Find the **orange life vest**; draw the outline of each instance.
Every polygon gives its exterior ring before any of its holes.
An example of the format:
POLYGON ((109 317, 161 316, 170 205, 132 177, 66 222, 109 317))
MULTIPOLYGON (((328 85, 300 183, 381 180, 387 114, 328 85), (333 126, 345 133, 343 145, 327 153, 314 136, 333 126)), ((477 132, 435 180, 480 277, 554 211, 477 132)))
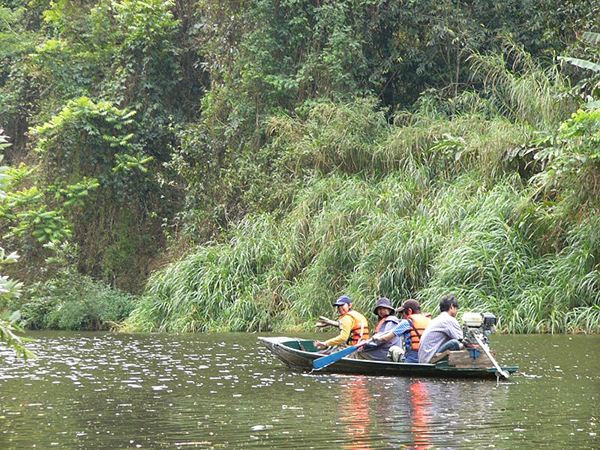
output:
POLYGON ((422 314, 413 314, 407 317, 411 322, 411 329, 410 333, 411 337, 411 346, 413 350, 418 351, 419 347, 420 339, 426 327, 431 321, 431 319, 422 314))
POLYGON ((369 332, 368 321, 363 315, 356 311, 350 310, 345 314, 340 317, 340 319, 346 316, 346 315, 350 315, 354 320, 354 324, 351 330, 350 335, 347 342, 350 345, 356 345, 361 339, 364 340, 368 339, 370 337, 369 332))
POLYGON ((394 315, 390 315, 384 317, 380 319, 374 331, 374 333, 378 333, 381 327, 385 322, 389 320, 393 322, 395 324, 399 323, 400 320, 395 316, 394 315))
POLYGON ((387 315, 386 317, 381 318, 376 326, 374 333, 378 333, 380 328, 387 319, 387 315))

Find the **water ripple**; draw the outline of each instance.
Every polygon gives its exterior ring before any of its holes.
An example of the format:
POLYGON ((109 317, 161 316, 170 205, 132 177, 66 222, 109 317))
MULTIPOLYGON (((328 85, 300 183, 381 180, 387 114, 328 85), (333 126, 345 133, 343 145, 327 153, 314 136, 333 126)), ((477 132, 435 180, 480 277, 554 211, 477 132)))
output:
POLYGON ((599 376, 598 363, 579 342, 597 346, 598 339, 559 340, 562 346, 549 348, 531 337, 503 337, 506 346, 503 357, 521 365, 525 373, 499 385, 490 381, 447 380, 300 374, 289 371, 256 343, 256 336, 240 334, 206 335, 116 335, 97 333, 40 333, 30 347, 39 357, 26 361, 15 359, 13 353, 0 346, 3 365, 0 369, 0 418, 3 424, 0 448, 10 450, 34 448, 97 449, 227 448, 238 449, 273 448, 282 449, 326 448, 365 449, 486 448, 561 449, 568 440, 570 448, 592 448, 597 441, 599 376))

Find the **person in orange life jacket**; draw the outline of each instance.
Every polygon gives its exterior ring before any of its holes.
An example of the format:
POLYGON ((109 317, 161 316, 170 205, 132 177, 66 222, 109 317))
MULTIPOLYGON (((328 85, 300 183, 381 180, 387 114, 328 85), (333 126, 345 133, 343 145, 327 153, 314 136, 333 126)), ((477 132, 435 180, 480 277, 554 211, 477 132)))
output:
POLYGON ((315 340, 313 343, 318 349, 323 349, 332 346, 338 346, 355 345, 361 340, 365 340, 369 338, 369 329, 367 319, 360 313, 352 309, 352 300, 347 296, 344 295, 339 297, 333 306, 336 306, 340 315, 339 321, 341 330, 338 336, 324 341, 315 340))
MULTIPOLYGON (((400 319, 395 316, 395 310, 389 299, 383 297, 378 299, 373 313, 379 317, 378 323, 374 331, 380 334, 385 334, 393 329, 400 323, 400 319)), ((357 355, 355 359, 368 359, 385 361, 387 359, 389 348, 395 345, 401 346, 401 338, 395 335, 392 339, 386 342, 372 342, 367 344, 358 352, 349 356, 357 355)))
POLYGON ((404 319, 393 329, 386 333, 377 333, 372 337, 374 341, 381 342, 389 342, 395 337, 404 337, 405 347, 405 362, 410 363, 418 363, 418 353, 421 337, 425 329, 431 320, 430 318, 422 314, 420 305, 415 299, 408 299, 397 311, 402 313, 404 319))

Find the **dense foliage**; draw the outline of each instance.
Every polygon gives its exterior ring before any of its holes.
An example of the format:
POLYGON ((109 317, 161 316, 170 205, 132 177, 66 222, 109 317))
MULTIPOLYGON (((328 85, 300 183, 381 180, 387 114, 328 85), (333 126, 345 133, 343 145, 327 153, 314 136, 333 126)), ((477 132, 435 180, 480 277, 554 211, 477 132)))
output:
POLYGON ((32 328, 99 329, 124 320, 128 329, 181 331, 298 329, 309 327, 316 316, 330 312, 329 300, 342 292, 352 295, 358 308, 368 311, 377 295, 387 295, 396 303, 415 296, 431 311, 441 295, 453 291, 468 308, 496 312, 505 330, 520 332, 598 332, 600 327, 599 222, 600 162, 598 36, 593 27, 600 11, 595 0, 494 1, 404 0, 253 0, 249 2, 214 0, 82 0, 6 0, 0 7, 0 125, 13 143, 6 150, 6 198, 0 205, 2 247, 18 250, 21 260, 2 269, 8 279, 20 279, 27 287, 20 297, 3 298, 0 309, 21 310, 21 323, 32 328))
MULTIPOLYGON (((22 338, 14 333, 23 329, 16 323, 20 317, 20 312, 15 312, 11 313, 5 309, 0 316, 0 342, 4 342, 19 354, 25 357, 32 356, 32 354, 25 346, 22 338)), ((20 297, 22 284, 0 273, 0 305, 4 305, 7 302, 20 297)), ((6 197, 5 189, 11 176, 7 174, 9 167, 1 165, 0 168, 0 201, 4 201, 6 197)), ((6 264, 15 263, 20 256, 15 252, 7 254, 4 248, 0 247, 0 268, 3 268, 6 264)), ((0 149, 6 148, 10 145, 0 129, 0 149)), ((2 161, 4 155, 0 155, 0 164, 2 161)))

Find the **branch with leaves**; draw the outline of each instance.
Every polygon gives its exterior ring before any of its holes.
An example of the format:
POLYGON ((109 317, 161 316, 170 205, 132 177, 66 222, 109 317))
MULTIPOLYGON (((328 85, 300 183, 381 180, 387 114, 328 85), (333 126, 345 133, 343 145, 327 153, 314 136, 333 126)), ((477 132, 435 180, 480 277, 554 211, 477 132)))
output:
MULTIPOLYGON (((7 345, 15 350, 19 356, 26 358, 34 356, 33 353, 26 348, 24 342, 26 339, 21 338, 15 334, 15 331, 23 332, 17 323, 20 317, 20 313, 18 311, 11 314, 6 310, 0 317, 0 341, 4 341, 7 345)), ((18 298, 20 295, 22 283, 13 280, 8 277, 0 274, 0 306, 6 301, 13 298, 18 298)), ((0 166, 0 200, 4 200, 6 196, 4 188, 9 181, 10 177, 7 173, 8 167, 4 166, 0 166)), ((18 259, 18 255, 15 251, 7 255, 4 249, 0 246, 0 268, 3 264, 10 263, 15 263, 18 259)), ((2 135, 2 130, 0 130, 0 150, 9 146, 6 137, 2 135)), ((4 155, 0 154, 0 163, 3 159, 4 155)))

